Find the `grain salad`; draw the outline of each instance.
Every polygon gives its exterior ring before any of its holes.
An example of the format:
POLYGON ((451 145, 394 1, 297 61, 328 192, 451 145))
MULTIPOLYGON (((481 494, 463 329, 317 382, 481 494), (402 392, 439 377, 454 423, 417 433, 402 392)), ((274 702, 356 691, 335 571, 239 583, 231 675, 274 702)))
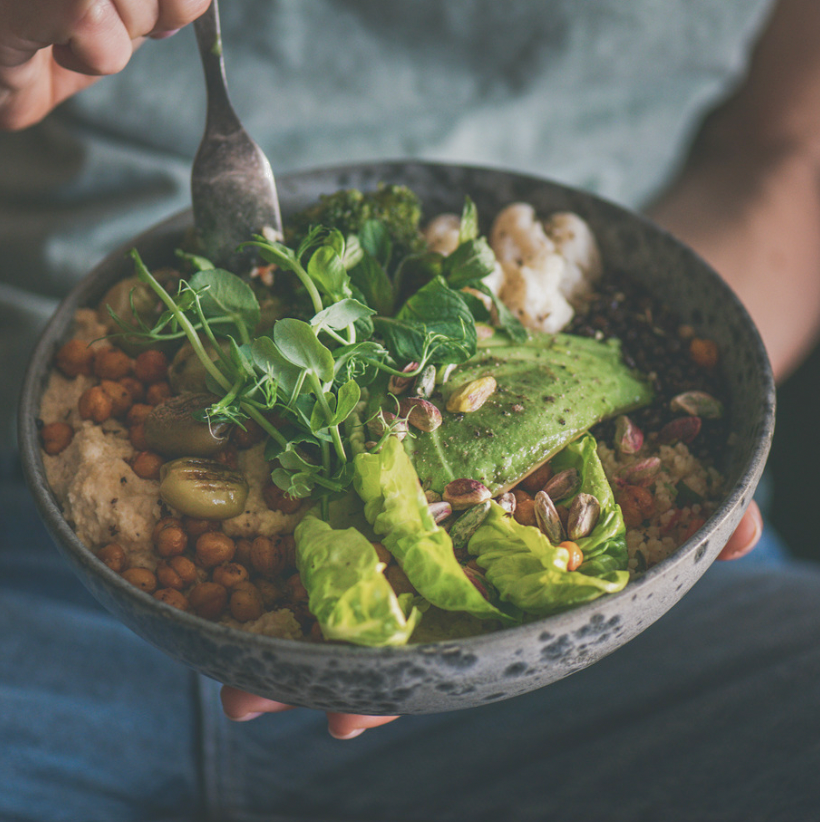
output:
POLYGON ((72 339, 59 348, 39 412, 46 476, 69 524, 103 563, 140 589, 168 605, 244 630, 292 639, 388 646, 479 633, 557 612, 618 590, 680 547, 713 514, 724 490, 718 462, 726 436, 718 349, 636 285, 625 272, 608 271, 589 226, 575 213, 538 215, 529 204, 513 203, 496 215, 485 239, 469 198, 461 215, 440 215, 420 228, 421 205, 410 191, 393 185, 369 194, 340 191, 295 218, 284 243, 256 238, 251 244, 262 258, 241 276, 220 270, 192 252, 181 251, 175 266, 150 272, 134 251, 135 276, 110 290, 99 306, 77 311, 72 339))

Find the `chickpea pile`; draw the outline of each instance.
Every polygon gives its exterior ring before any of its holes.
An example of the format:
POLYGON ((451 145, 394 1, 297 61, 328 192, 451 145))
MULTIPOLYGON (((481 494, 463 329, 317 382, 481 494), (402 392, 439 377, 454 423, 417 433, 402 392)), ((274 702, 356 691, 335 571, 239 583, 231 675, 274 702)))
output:
MULTIPOLYGON (((321 640, 321 631, 308 609, 308 597, 295 566, 293 535, 234 540, 222 532, 220 521, 168 516, 157 522, 150 539, 158 562, 155 570, 131 565, 127 551, 116 541, 99 548, 97 558, 135 587, 174 607, 213 621, 227 615, 242 623, 258 620, 266 611, 289 608, 309 639, 321 640)), ((114 418, 128 428, 128 438, 134 450, 126 463, 139 478, 159 481, 160 470, 167 458, 148 449, 145 439, 145 421, 152 409, 173 396, 167 377, 169 365, 166 355, 158 350, 145 350, 133 358, 119 349, 72 339, 60 348, 53 359, 56 367, 66 378, 91 377, 95 382, 81 394, 78 404, 79 417, 98 426, 114 418)), ((238 470, 237 450, 251 447, 263 439, 262 429, 250 420, 243 429, 236 427, 231 440, 214 458, 238 470)), ((44 452, 50 455, 60 454, 71 442, 76 432, 69 423, 61 420, 43 424, 39 431, 44 452)), ((270 509, 293 515, 304 504, 270 483, 263 490, 263 498, 270 509)), ((398 584, 402 584, 400 568, 394 566, 398 584)))

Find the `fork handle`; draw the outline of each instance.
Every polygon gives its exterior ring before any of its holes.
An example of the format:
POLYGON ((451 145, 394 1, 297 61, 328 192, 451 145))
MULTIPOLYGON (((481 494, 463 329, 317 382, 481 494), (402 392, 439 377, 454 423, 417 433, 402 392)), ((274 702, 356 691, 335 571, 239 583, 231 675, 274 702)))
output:
POLYGON ((211 5, 194 23, 194 28, 205 77, 207 94, 207 101, 206 129, 224 134, 240 129, 241 124, 229 100, 222 48, 221 31, 219 16, 218 0, 212 0, 211 5))

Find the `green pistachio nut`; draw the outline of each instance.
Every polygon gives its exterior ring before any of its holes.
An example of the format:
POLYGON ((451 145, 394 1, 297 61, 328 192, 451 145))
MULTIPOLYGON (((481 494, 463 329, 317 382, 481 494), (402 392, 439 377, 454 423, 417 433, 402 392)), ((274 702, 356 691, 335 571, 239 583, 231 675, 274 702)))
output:
POLYGON ((216 461, 192 457, 185 457, 163 464, 160 473, 160 496, 165 503, 185 515, 199 519, 223 520, 237 516, 243 512, 249 490, 249 486, 243 475, 216 461))
POLYGON ((145 420, 145 438, 149 449, 165 456, 172 457, 188 456, 197 457, 206 457, 215 455, 226 445, 233 426, 227 422, 215 423, 202 422, 194 418, 194 414, 211 406, 218 398, 210 394, 179 394, 154 407, 145 420))

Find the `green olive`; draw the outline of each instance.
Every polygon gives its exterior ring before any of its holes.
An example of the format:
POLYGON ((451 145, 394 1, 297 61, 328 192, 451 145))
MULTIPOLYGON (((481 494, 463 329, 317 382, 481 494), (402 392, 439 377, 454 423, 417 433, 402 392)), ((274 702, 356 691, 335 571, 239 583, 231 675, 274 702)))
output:
POLYGON ((164 464, 160 471, 160 496, 165 503, 185 515, 198 519, 222 520, 237 516, 243 512, 249 490, 249 486, 243 475, 216 461, 191 457, 184 457, 164 464))
POLYGON ((210 394, 190 394, 185 393, 173 397, 154 407, 144 420, 145 439, 149 449, 165 456, 173 457, 186 456, 204 457, 213 456, 227 444, 232 428, 231 423, 209 423, 196 420, 193 415, 197 412, 210 407, 218 398, 210 394))
MULTIPOLYGON (((201 393, 207 390, 206 383, 208 373, 189 342, 185 342, 176 353, 169 367, 168 374, 168 380, 174 392, 178 394, 185 392, 201 393)), ((213 345, 206 339, 201 338, 206 352, 212 361, 217 361, 219 357, 213 345)), ((230 352, 230 344, 228 340, 220 341, 220 346, 225 353, 230 352)))

